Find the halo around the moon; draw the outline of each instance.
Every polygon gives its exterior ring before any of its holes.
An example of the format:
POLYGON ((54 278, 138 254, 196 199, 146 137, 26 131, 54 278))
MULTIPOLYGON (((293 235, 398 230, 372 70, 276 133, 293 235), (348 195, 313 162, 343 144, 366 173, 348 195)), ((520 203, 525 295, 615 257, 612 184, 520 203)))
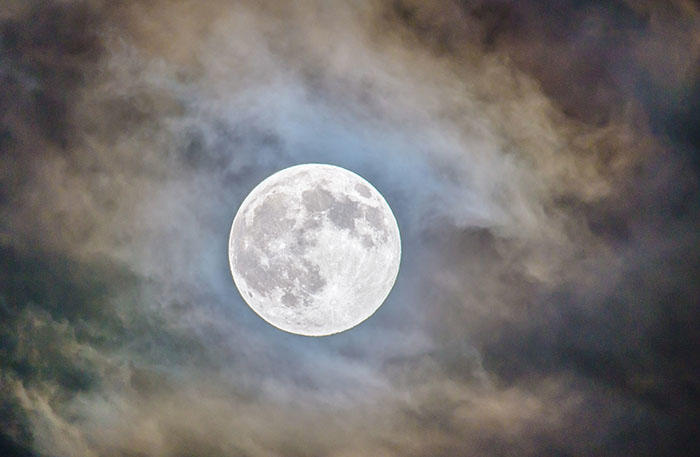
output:
POLYGON ((321 164, 304 164, 281 170, 262 181, 243 201, 233 221, 229 241, 229 259, 233 279, 243 298, 254 311, 269 323, 283 330, 301 335, 318 336, 333 334, 352 328, 372 315, 386 299, 397 277, 401 255, 400 235, 396 219, 384 198, 370 183, 356 174, 340 167, 321 164))

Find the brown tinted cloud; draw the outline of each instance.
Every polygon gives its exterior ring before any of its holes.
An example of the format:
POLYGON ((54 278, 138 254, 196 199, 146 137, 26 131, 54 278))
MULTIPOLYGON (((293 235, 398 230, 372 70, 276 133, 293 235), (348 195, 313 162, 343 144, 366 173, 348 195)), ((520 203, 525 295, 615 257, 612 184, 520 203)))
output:
POLYGON ((0 314, 0 454, 12 456, 502 456, 692 455, 697 429, 697 340, 700 258, 697 253, 700 14, 696 1, 449 1, 282 1, 9 1, 0 8, 0 314), (229 275, 225 248, 231 221, 240 202, 259 180, 282 167, 305 162, 331 162, 365 175, 386 197, 400 222, 403 244, 402 270, 390 298, 372 318, 350 332, 312 340, 276 331, 243 304, 229 275))

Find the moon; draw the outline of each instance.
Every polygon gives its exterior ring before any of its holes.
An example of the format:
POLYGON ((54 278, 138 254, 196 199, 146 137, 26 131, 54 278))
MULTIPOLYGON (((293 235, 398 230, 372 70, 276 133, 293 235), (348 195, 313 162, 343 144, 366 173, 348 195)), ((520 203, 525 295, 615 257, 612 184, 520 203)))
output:
POLYGON ((323 164, 303 164, 284 169, 270 176, 257 185, 244 200, 234 218, 229 239, 229 261, 234 282, 244 300, 259 316, 272 325, 287 332, 309 336, 325 336, 348 330, 370 317, 383 303, 394 285, 400 267, 401 247, 399 228, 391 209, 381 194, 368 182, 357 174, 340 167, 323 164))

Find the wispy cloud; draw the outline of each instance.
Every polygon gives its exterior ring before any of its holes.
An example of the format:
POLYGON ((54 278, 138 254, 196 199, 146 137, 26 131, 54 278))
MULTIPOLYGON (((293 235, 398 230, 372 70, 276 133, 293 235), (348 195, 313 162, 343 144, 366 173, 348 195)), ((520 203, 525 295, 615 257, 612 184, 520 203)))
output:
POLYGON ((681 453, 691 444, 697 387, 694 328, 698 325, 697 184, 697 67, 700 13, 693 2, 589 2, 400 1, 328 2, 130 1, 113 3, 98 1, 10 2, 0 14, 0 243, 3 261, 0 271, 0 451, 20 455, 96 456, 267 455, 641 455, 681 453), (369 321, 351 331, 320 340, 279 333, 254 315, 239 298, 228 271, 226 241, 236 207, 260 179, 283 167, 302 162, 329 162, 366 176, 386 197, 398 218, 404 244, 401 274, 389 299, 369 321))

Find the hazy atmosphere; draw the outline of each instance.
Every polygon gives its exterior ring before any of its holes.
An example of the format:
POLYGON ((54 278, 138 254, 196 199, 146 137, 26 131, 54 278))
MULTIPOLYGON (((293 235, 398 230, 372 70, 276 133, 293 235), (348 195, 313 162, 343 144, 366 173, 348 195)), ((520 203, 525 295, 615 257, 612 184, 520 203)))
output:
POLYGON ((3 0, 0 6, 0 455, 11 457, 215 457, 690 456, 698 453, 700 318, 700 3, 692 0, 447 0, 441 1, 3 0), (285 333, 263 322, 242 300, 230 275, 227 249, 232 220, 243 199, 262 179, 285 167, 308 162, 339 165, 371 181, 391 206, 401 231, 401 268, 390 296, 371 318, 349 331, 318 339, 285 333))

